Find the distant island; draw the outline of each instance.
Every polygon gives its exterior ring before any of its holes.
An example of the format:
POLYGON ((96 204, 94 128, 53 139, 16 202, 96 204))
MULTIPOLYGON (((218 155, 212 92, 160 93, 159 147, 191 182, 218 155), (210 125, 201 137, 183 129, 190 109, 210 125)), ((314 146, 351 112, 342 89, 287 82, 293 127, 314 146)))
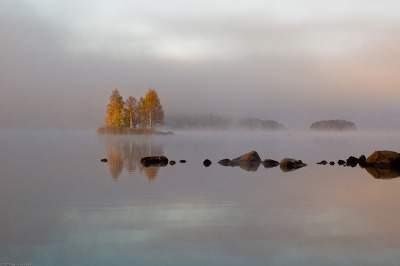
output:
POLYGON ((354 122, 343 120, 324 120, 322 121, 318 121, 313 123, 310 127, 311 130, 330 131, 347 131, 356 130, 357 128, 354 122))
POLYGON ((215 129, 219 130, 232 129, 260 130, 282 130, 286 129, 286 126, 276 121, 272 120, 265 120, 257 118, 251 118, 237 119, 230 117, 212 114, 197 114, 193 115, 180 115, 170 116, 166 118, 165 125, 166 127, 174 129, 215 129))
POLYGON ((164 124, 164 112, 158 95, 155 89, 150 88, 145 95, 138 100, 134 97, 130 96, 124 101, 123 97, 120 94, 118 89, 114 89, 112 92, 107 105, 107 109, 104 121, 104 126, 97 129, 97 132, 101 134, 171 134, 171 132, 156 131, 156 127, 164 124))

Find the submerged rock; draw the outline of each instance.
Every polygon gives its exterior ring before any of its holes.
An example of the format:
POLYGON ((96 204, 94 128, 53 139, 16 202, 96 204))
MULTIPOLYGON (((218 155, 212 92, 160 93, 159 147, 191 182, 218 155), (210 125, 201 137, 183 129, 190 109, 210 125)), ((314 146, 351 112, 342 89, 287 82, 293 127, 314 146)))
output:
POLYGON ((147 157, 143 157, 141 160, 141 164, 146 167, 155 166, 166 166, 168 163, 168 158, 164 156, 151 156, 147 157))
POLYGON ((358 158, 354 157, 355 156, 350 156, 346 161, 346 165, 352 167, 356 167, 359 161, 358 158))
POLYGON ((102 158, 100 161, 104 163, 107 163, 108 161, 108 159, 106 158, 102 158))
POLYGON ((316 164, 322 165, 326 165, 329 163, 325 160, 319 162, 316 164))
POLYGON ((400 154, 396 152, 392 151, 375 151, 374 153, 370 155, 366 161, 366 165, 369 167, 386 168, 393 168, 400 169, 400 154))
POLYGON ((299 169, 306 166, 307 165, 300 160, 298 160, 290 158, 286 158, 282 160, 281 159, 280 166, 281 170, 285 172, 292 171, 298 169, 299 169))
POLYGON ((272 168, 278 166, 280 163, 277 161, 271 159, 267 159, 262 162, 262 163, 265 168, 272 168))
POLYGON ((203 165, 206 167, 208 167, 213 163, 208 159, 207 159, 203 161, 203 165))

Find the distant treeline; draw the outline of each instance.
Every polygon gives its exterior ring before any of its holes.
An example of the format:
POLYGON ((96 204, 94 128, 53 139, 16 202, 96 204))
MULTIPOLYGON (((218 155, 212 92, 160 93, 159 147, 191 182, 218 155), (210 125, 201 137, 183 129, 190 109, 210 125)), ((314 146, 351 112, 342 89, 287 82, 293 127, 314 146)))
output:
MULTIPOLYGON (((273 120, 266 120, 255 118, 238 119, 211 114, 207 115, 182 115, 170 116, 166 118, 165 125, 173 129, 222 129, 237 128, 255 130, 283 130, 288 128, 281 123, 273 120)), ((357 129, 356 125, 352 122, 344 120, 324 120, 313 123, 309 128, 313 130, 330 130, 334 131, 355 130, 357 129)))
POLYGON ((134 96, 130 96, 124 101, 123 97, 119 93, 118 89, 114 89, 112 92, 107 105, 107 109, 105 117, 105 128, 100 128, 103 130, 108 128, 115 129, 151 129, 157 125, 162 125, 164 122, 164 112, 156 90, 151 88, 147 92, 144 97, 140 97, 138 101, 134 96))
POLYGON ((207 128, 213 129, 240 128, 249 129, 272 130, 281 130, 286 128, 284 125, 276 121, 270 120, 264 120, 255 118, 237 119, 210 114, 211 115, 180 115, 167 117, 165 124, 168 127, 176 129, 190 129, 207 128))

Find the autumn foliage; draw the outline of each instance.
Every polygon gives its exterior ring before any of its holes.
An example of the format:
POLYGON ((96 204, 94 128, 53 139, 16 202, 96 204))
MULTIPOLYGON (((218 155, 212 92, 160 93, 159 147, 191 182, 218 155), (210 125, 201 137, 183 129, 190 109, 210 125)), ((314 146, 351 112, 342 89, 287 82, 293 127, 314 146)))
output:
POLYGON ((129 96, 125 102, 123 98, 119 93, 118 89, 114 89, 109 99, 105 119, 105 126, 113 128, 152 128, 158 125, 162 125, 164 121, 164 112, 158 95, 155 89, 149 89, 146 94, 137 101, 135 97, 129 96))

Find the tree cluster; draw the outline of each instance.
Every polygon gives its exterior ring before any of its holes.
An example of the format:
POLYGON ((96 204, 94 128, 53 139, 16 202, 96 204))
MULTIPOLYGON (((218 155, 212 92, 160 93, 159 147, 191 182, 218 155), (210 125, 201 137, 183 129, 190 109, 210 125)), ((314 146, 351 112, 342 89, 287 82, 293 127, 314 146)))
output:
POLYGON ((164 112, 157 93, 155 89, 149 89, 145 95, 138 100, 134 97, 130 96, 124 101, 123 97, 119 93, 118 89, 114 89, 109 99, 105 119, 105 126, 115 128, 152 128, 158 125, 162 125, 164 121, 164 112))

